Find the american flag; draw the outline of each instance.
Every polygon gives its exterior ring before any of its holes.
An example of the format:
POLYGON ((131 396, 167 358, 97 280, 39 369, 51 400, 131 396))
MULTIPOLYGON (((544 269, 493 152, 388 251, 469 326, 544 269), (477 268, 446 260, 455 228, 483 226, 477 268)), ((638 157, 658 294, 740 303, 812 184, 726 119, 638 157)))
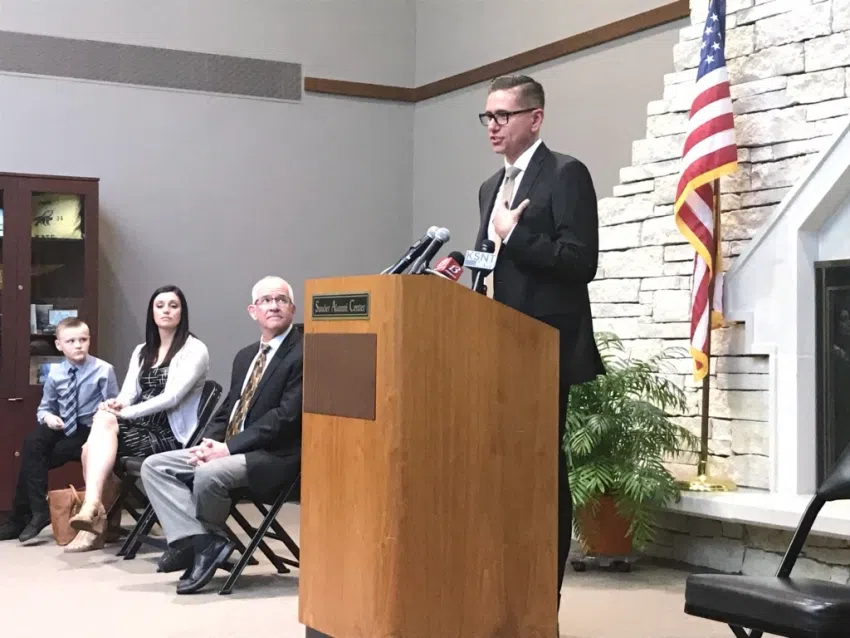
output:
POLYGON ((694 360, 694 378, 701 381, 708 372, 708 350, 711 328, 722 326, 722 279, 719 248, 715 253, 715 233, 719 247, 720 214, 715 209, 714 179, 737 171, 737 150, 729 82, 724 51, 726 0, 710 0, 708 14, 702 36, 700 61, 684 147, 682 164, 674 208, 676 225, 695 250, 691 302, 690 352, 694 360), (716 272, 711 323, 709 328, 709 293, 711 277, 716 272))

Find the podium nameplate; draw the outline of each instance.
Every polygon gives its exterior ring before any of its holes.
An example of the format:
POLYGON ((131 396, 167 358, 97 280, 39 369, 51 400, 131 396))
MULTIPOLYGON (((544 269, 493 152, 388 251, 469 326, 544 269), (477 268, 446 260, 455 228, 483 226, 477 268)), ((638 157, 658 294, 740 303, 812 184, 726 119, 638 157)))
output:
POLYGON ((370 302, 368 291, 361 293, 349 293, 313 295, 311 305, 312 319, 317 320, 342 319, 347 320, 369 318, 370 302))

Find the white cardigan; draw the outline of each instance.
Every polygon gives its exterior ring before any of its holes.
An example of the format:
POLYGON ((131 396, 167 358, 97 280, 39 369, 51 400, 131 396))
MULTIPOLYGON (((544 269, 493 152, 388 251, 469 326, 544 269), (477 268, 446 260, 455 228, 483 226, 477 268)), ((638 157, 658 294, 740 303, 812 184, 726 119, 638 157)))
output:
POLYGON ((165 410, 168 416, 170 426, 176 438, 181 444, 185 444, 197 426, 198 410, 203 387, 209 371, 209 360, 208 349, 202 341, 190 335, 182 348, 175 354, 170 363, 165 388, 161 394, 139 403, 135 403, 141 392, 139 381, 141 366, 139 359, 139 354, 144 344, 138 345, 134 350, 130 360, 129 367, 118 400, 124 406, 119 413, 120 418, 134 419, 165 410))

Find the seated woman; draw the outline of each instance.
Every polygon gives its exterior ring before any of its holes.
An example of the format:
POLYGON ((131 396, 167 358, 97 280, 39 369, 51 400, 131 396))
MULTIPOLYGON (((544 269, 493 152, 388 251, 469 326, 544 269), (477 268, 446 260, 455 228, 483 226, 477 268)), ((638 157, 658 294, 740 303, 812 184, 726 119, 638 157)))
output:
POLYGON ((112 471, 118 456, 144 457, 182 447, 196 428, 199 403, 209 369, 208 347, 189 332, 189 311, 183 292, 175 286, 165 286, 156 290, 150 298, 146 323, 145 342, 136 347, 132 355, 122 389, 118 397, 102 403, 94 417, 89 437, 82 450, 85 485, 85 497, 79 513, 70 519, 70 525, 79 532, 66 551, 78 552, 101 548, 105 540, 106 512, 102 502, 104 485, 112 471))

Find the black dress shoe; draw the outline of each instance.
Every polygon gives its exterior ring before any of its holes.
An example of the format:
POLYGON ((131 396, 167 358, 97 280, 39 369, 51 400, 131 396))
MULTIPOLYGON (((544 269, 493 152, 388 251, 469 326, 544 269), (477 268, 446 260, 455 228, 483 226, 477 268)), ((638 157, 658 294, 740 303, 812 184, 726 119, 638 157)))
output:
POLYGON ((30 541, 36 537, 51 523, 49 514, 45 513, 34 513, 31 519, 19 535, 18 540, 23 543, 30 541))
POLYGON ((194 548, 191 546, 179 549, 171 547, 167 548, 158 561, 157 572, 168 573, 179 571, 184 571, 191 568, 194 562, 194 548))
POLYGON ((225 537, 211 534, 195 536, 193 540, 195 552, 194 565, 186 578, 179 581, 176 590, 178 594, 190 594, 199 591, 211 580, 217 569, 225 563, 234 548, 234 543, 225 537))
POLYGON ((26 526, 26 522, 16 518, 10 518, 0 526, 0 541, 3 541, 17 539, 26 526))

